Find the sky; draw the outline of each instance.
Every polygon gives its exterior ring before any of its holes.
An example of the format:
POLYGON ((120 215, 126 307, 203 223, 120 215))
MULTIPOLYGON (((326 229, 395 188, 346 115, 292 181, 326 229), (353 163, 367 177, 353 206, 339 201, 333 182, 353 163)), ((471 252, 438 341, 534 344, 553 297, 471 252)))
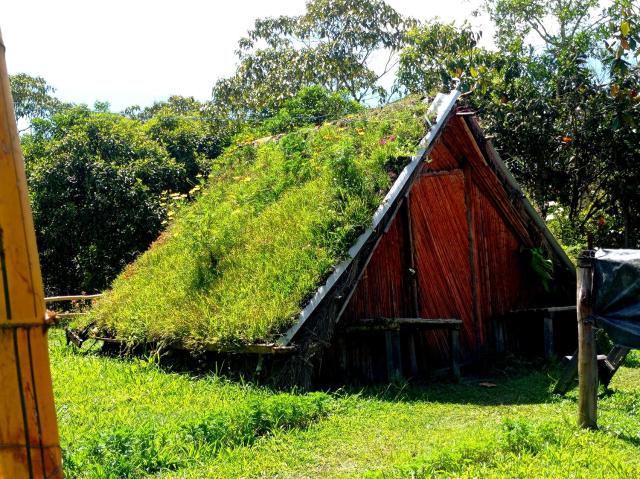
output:
MULTIPOLYGON (((146 106, 175 94, 209 100, 215 80, 234 74, 237 61, 234 53, 239 39, 250 29, 257 18, 272 16, 302 14, 305 9, 305 0, 56 0, 3 0, 0 10, 0 28, 6 48, 7 65, 10 75, 21 72, 44 77, 56 90, 56 96, 65 101, 92 105, 96 101, 108 101, 115 112, 133 105, 146 106)), ((462 22, 465 18, 483 31, 484 42, 490 42, 492 34, 486 17, 471 18, 471 12, 482 3, 477 0, 387 0, 399 13, 424 20, 439 16, 440 20, 462 22)))

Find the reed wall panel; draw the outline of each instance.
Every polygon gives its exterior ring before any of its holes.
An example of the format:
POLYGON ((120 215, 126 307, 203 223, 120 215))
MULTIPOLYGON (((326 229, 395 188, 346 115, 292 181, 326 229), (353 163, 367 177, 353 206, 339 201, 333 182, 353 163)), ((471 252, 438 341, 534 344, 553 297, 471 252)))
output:
MULTIPOLYGON (((465 183, 463 173, 459 170, 454 173, 444 175, 424 176, 418 179, 412 190, 412 206, 411 210, 414 238, 418 284, 418 292, 421 318, 457 318, 463 321, 461 343, 463 351, 475 348, 476 340, 474 334, 470 257, 467 218, 465 202, 465 183)), ((447 335, 442 332, 429 332, 427 336, 427 348, 439 352, 448 352, 447 335)))

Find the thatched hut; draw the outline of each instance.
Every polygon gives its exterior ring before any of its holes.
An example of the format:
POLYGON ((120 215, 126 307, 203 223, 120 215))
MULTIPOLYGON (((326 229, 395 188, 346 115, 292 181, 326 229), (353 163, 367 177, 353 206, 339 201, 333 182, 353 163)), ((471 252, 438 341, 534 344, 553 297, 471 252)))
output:
MULTIPOLYGON (((323 276, 315 292, 307 291, 298 314, 274 328, 270 337, 247 344, 206 344, 198 349, 251 363, 275 382, 310 386, 321 383, 386 381, 396 376, 423 377, 447 367, 457 376, 461 366, 474 364, 497 353, 548 354, 569 351, 575 342, 575 325, 561 315, 574 305, 575 269, 482 132, 474 115, 458 104, 459 91, 437 96, 430 106, 426 131, 416 154, 399 169, 366 230, 362 232, 340 263, 323 276), (543 268, 552 263, 553 271, 543 268)), ((98 332, 117 341, 126 341, 116 320, 98 327, 98 332)), ((188 348, 188 341, 163 341, 176 348, 188 348)), ((123 282, 138 272, 125 272, 123 282)), ((112 301, 127 302, 126 295, 112 301)))

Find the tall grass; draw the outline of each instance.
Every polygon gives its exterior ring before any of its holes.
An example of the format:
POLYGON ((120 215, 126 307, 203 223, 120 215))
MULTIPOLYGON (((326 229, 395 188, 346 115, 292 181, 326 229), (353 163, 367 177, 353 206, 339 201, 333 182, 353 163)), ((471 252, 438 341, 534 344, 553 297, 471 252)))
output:
POLYGON ((122 361, 73 350, 63 345, 63 336, 57 331, 52 334, 52 358, 57 407, 62 439, 65 478, 120 479, 144 477, 164 471, 171 471, 213 460, 220 452, 234 448, 250 446, 260 439, 284 431, 305 428, 334 411, 337 402, 324 392, 301 395, 290 393, 274 393, 266 389, 230 382, 214 376, 197 379, 182 375, 163 372, 153 361, 141 360, 122 361))
POLYGON ((203 194, 195 202, 180 209, 173 224, 154 245, 115 280, 111 289, 93 310, 90 319, 123 340, 179 341, 194 349, 204 346, 230 346, 273 340, 291 326, 305 302, 340 260, 357 237, 370 223, 372 215, 391 185, 394 175, 414 152, 418 141, 424 133, 424 106, 414 99, 387 108, 370 111, 337 123, 299 129, 280 137, 257 142, 245 137, 229 148, 217 162, 203 194))
POLYGON ((637 352, 614 377, 611 386, 615 392, 599 399, 599 431, 583 431, 576 426, 576 391, 563 399, 550 394, 557 370, 520 371, 513 376, 500 375, 489 379, 498 386, 488 390, 477 385, 488 378, 466 378, 457 384, 434 384, 423 389, 401 384, 361 391, 299 394, 277 392, 243 383, 231 382, 212 375, 197 377, 163 371, 152 360, 120 360, 66 347, 62 332, 53 330, 51 345, 52 372, 66 477, 74 479, 157 478, 169 479, 284 478, 497 478, 640 478, 640 372, 637 352))

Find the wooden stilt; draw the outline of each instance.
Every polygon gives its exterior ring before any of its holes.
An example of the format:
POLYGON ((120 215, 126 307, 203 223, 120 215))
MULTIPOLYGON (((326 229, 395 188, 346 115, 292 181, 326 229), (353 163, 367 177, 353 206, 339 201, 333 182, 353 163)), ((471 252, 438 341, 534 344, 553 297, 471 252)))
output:
POLYGON ((457 381, 460 377, 459 356, 459 328, 455 328, 450 330, 449 334, 450 336, 450 358, 451 370, 453 379, 457 381))
POLYGON ((386 354, 387 366, 387 372, 388 380, 391 381, 397 380, 402 377, 401 356, 400 334, 399 330, 385 331, 386 354))
POLYGON ((555 356, 554 331, 553 332, 554 313, 549 313, 549 315, 544 318, 544 357, 548 360, 554 358, 555 356))
POLYGON ((579 381, 578 422, 581 427, 593 429, 597 428, 597 405, 598 371, 594 329, 591 317, 592 297, 592 285, 593 273, 592 269, 593 255, 592 250, 585 250, 579 255, 577 269, 577 294, 578 350, 578 371, 579 381))

